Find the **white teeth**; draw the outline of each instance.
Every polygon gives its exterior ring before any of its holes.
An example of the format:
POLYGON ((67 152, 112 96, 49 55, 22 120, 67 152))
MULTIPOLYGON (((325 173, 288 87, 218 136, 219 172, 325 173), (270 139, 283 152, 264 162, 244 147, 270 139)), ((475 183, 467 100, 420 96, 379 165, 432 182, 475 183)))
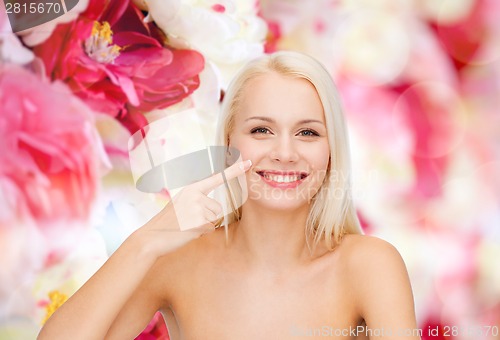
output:
POLYGON ((300 176, 294 175, 288 175, 284 176, 278 175, 264 174, 264 177, 269 180, 280 183, 286 183, 298 181, 300 178, 300 176))

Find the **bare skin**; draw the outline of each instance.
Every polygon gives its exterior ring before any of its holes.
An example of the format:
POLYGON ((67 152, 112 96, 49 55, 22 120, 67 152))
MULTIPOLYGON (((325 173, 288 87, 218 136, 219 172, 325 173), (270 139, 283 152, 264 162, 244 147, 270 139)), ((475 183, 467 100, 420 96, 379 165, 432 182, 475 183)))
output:
MULTIPOLYGON (((413 312, 412 295, 403 262, 394 248, 384 241, 373 237, 357 235, 347 235, 341 245, 333 252, 325 251, 321 256, 305 257, 299 262, 279 269, 253 264, 242 256, 236 245, 225 248, 224 231, 217 231, 189 244, 158 263, 156 277, 164 283, 162 292, 165 303, 161 309, 166 319, 172 339, 295 339, 308 334, 306 332, 327 327, 329 332, 349 332, 346 337, 330 337, 348 339, 356 327, 362 325, 364 320, 369 320, 369 328, 392 330, 395 336, 378 337, 382 339, 402 339, 396 333, 401 329, 416 329, 413 312), (387 278, 398 279, 392 286, 387 286, 387 278), (173 272, 180 273, 174 278, 168 274, 173 272)), ((359 331, 357 339, 363 339, 364 331, 359 331)), ((419 337, 407 337, 414 340, 419 337)))
MULTIPOLYGON (((333 339, 367 338, 361 333, 351 331, 364 323, 372 331, 370 339, 419 339, 418 336, 402 336, 399 331, 417 329, 412 292, 405 265, 396 249, 386 242, 374 237, 348 234, 333 251, 325 249, 321 242, 311 255, 305 240, 305 227, 310 207, 308 198, 300 195, 275 197, 267 196, 270 186, 261 171, 299 171, 308 173, 300 187, 305 192, 316 192, 321 185, 328 165, 329 149, 322 106, 314 89, 307 81, 271 74, 254 79, 246 89, 229 143, 240 151, 243 158, 253 162, 241 168, 238 163, 225 170, 228 180, 244 174, 251 187, 241 220, 229 226, 229 241, 227 245, 223 229, 214 231, 211 224, 221 212, 221 205, 206 196, 209 192, 223 183, 222 175, 216 175, 187 187, 158 215, 130 236, 101 269, 51 317, 40 333, 39 339, 132 339, 144 328, 157 310, 163 311, 172 339, 270 339, 325 338, 313 330, 321 329, 333 332, 327 336, 333 339)), ((291 189, 278 188, 278 193, 291 189)))

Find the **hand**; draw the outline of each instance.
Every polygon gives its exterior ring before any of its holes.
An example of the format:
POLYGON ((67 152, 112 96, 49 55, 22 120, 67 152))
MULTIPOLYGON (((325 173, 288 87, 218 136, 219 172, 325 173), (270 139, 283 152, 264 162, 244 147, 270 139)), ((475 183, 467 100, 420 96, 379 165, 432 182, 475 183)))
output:
MULTIPOLYGON (((154 217, 145 225, 137 230, 134 234, 144 236, 146 239, 142 241, 156 256, 160 256, 179 247, 203 234, 214 230, 214 222, 222 216, 222 207, 220 203, 206 196, 217 187, 224 184, 224 179, 221 173, 219 173, 200 181, 192 184, 185 187, 154 217)), ((249 160, 235 163, 223 171, 227 181, 244 174, 251 167, 251 161, 249 160)))

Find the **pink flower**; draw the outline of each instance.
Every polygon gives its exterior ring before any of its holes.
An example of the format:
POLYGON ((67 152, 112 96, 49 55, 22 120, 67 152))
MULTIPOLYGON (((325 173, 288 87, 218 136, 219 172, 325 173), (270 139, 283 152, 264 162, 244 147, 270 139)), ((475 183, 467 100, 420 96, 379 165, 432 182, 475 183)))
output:
MULTIPOLYGON (((498 48, 494 48, 488 51, 491 43, 498 44, 498 30, 500 26, 498 23, 498 11, 500 8, 498 1, 484 0, 478 0, 471 3, 469 10, 457 17, 448 18, 445 11, 440 11, 440 14, 432 24, 435 28, 440 42, 450 54, 454 63, 456 68, 460 70, 469 63, 480 63, 489 62, 498 58, 498 52, 498 48)), ((453 9, 453 6, 443 6, 445 10, 449 7, 453 9)))
POLYGON ((139 336, 134 339, 136 340, 169 340, 170 338, 164 321, 161 313, 157 312, 152 319, 148 325, 139 336))
POLYGON ((107 160, 92 121, 92 114, 88 107, 71 94, 70 90, 59 82, 50 84, 22 68, 11 65, 7 67, 0 65, 0 204, 0 227, 18 222, 34 220, 39 223, 49 222, 55 220, 61 221, 86 218, 96 193, 99 166, 107 160))
POLYGON ((269 20, 268 22, 267 20, 268 29, 268 33, 266 37, 266 42, 264 48, 265 53, 272 53, 278 50, 278 43, 282 36, 281 27, 279 23, 278 22, 269 20))
POLYGON ((69 85, 75 94, 81 98, 95 110, 117 117, 132 133, 147 123, 142 114, 151 110, 164 108, 180 101, 192 93, 199 85, 198 75, 204 68, 204 59, 198 52, 190 50, 176 50, 167 48, 163 45, 164 37, 161 31, 153 24, 145 24, 143 13, 129 1, 112 1, 90 0, 88 9, 77 19, 71 23, 59 26, 45 43, 34 48, 35 54, 41 58, 45 64, 47 75, 53 79, 61 79, 69 85))

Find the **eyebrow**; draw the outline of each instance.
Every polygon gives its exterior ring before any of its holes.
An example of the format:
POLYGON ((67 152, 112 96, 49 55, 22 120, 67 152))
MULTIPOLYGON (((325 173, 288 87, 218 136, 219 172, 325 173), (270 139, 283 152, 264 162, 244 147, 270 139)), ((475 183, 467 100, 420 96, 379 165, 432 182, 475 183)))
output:
MULTIPOLYGON (((245 119, 245 123, 246 122, 250 120, 259 120, 266 121, 271 123, 275 123, 275 119, 274 121, 272 118, 261 116, 256 116, 252 117, 245 119)), ((313 119, 307 119, 297 122, 297 124, 318 123, 324 126, 324 124, 322 121, 313 119)))

